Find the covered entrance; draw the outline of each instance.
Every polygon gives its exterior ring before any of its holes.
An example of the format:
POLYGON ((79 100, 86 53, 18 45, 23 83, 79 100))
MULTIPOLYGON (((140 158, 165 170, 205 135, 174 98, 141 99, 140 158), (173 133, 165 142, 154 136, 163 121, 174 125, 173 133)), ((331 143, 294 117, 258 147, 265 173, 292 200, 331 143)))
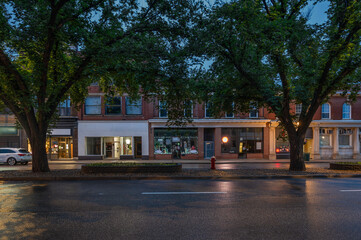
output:
POLYGON ((47 146, 48 154, 50 155, 50 159, 62 159, 73 158, 73 141, 72 137, 49 137, 47 141, 47 146))

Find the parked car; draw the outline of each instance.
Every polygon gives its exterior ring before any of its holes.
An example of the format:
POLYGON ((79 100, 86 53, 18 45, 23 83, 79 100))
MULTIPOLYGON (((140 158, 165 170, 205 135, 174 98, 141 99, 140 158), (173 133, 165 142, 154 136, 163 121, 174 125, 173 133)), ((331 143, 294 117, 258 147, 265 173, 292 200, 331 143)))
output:
POLYGON ((32 154, 25 149, 19 148, 0 148, 0 162, 6 163, 12 166, 18 164, 16 163, 20 163, 24 165, 27 165, 29 161, 32 161, 32 154))

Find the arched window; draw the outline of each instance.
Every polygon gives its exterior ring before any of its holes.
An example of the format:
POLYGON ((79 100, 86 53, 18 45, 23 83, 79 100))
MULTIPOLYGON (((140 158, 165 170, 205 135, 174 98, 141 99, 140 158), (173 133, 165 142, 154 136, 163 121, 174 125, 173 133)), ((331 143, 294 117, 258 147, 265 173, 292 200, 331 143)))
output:
POLYGON ((342 118, 345 119, 351 119, 351 108, 350 104, 346 103, 344 103, 342 109, 342 118))
POLYGON ((330 119, 330 104, 326 103, 322 105, 321 118, 324 119, 330 119))

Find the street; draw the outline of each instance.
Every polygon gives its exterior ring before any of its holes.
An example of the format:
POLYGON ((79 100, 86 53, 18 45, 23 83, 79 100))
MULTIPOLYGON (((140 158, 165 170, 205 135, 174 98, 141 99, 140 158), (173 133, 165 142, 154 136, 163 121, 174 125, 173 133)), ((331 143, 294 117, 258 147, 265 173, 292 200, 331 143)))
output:
MULTIPOLYGON (((271 169, 282 168, 289 169, 289 163, 225 163, 219 164, 219 163, 215 165, 217 169, 271 169)), ((66 169, 81 169, 81 163, 77 163, 57 162, 49 162, 49 166, 51 170, 66 169)), ((19 170, 31 170, 31 163, 25 166, 18 164, 14 166, 10 166, 6 164, 0 165, 0 171, 19 170)), ((198 164, 194 163, 182 163, 182 168, 187 169, 210 169, 210 163, 202 163, 198 164)), ((328 168, 330 163, 306 163, 306 168, 328 168)))
POLYGON ((0 239, 360 239, 361 231, 361 179, 286 179, 262 180, 253 180, 215 181, 216 180, 111 181, 3 182, 0 186, 1 209, 0 216, 0 239))

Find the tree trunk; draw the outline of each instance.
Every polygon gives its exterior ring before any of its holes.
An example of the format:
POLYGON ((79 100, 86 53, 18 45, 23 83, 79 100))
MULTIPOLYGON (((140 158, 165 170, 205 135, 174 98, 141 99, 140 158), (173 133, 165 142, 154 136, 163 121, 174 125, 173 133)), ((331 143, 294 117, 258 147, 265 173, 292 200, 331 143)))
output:
POLYGON ((46 133, 38 133, 32 132, 32 137, 30 138, 30 142, 32 150, 32 171, 35 172, 48 172, 50 171, 47 158, 46 147, 46 133))
POLYGON ((303 145, 305 136, 300 136, 296 134, 294 135, 289 135, 290 149, 290 165, 289 170, 292 171, 305 171, 306 169, 303 157, 303 145))

